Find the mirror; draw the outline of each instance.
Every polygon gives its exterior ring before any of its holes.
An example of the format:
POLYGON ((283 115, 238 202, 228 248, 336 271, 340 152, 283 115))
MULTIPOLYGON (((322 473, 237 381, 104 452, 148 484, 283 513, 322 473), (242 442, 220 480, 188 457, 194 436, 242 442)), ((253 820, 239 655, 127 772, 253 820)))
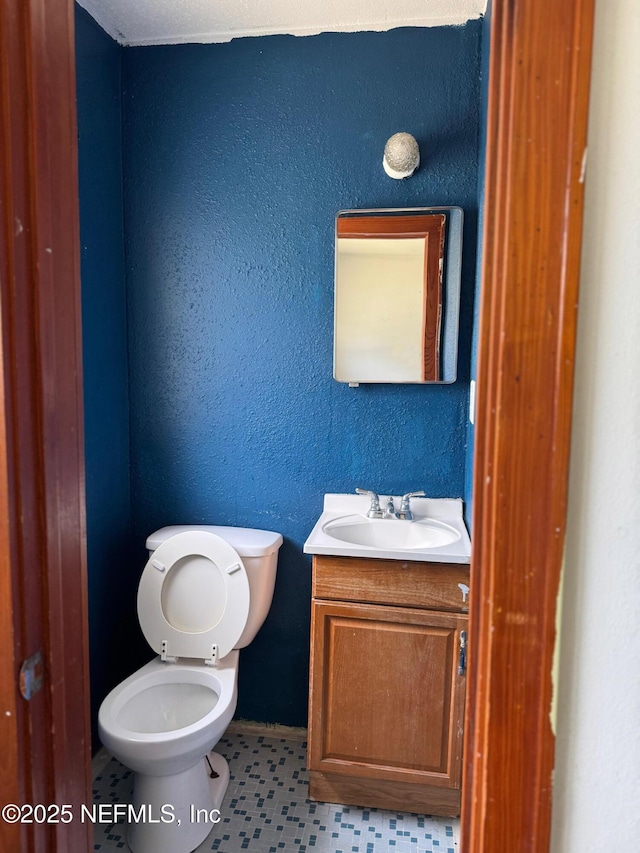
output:
POLYGON ((463 211, 457 207, 340 211, 336 219, 334 362, 334 379, 354 386, 363 383, 452 383, 456 380, 463 211))

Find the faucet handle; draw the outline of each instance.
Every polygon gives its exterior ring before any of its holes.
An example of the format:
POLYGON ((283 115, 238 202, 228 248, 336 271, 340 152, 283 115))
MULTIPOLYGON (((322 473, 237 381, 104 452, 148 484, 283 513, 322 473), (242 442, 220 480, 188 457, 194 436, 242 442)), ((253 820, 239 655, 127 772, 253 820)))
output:
POLYGON ((410 498, 415 497, 423 497, 427 494, 422 490, 420 491, 416 491, 407 493, 402 496, 402 503, 408 502, 410 498))
POLYGON ((407 493, 402 496, 400 512, 398 513, 398 517, 407 520, 413 520, 413 515, 410 508, 410 499, 413 497, 425 497, 425 491, 416 491, 407 493))
POLYGON ((367 513, 367 517, 372 518, 383 518, 383 512, 381 509, 378 494, 373 491, 359 488, 354 489, 357 494, 370 496, 371 501, 369 510, 367 513))

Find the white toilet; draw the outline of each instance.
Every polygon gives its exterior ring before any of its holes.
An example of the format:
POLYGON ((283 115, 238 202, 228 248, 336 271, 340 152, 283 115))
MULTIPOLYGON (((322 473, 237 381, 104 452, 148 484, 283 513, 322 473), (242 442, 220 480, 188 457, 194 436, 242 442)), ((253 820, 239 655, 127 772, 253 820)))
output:
POLYGON ((264 622, 272 601, 281 535, 267 531, 242 528, 191 525, 165 527, 148 537, 146 545, 151 554, 140 580, 137 603, 140 626, 151 648, 160 655, 131 675, 110 692, 100 707, 98 723, 101 742, 120 762, 135 772, 133 806, 129 816, 127 839, 133 853, 190 853, 209 835, 228 784, 229 773, 225 758, 211 751, 233 717, 237 699, 238 650, 251 642, 264 622))

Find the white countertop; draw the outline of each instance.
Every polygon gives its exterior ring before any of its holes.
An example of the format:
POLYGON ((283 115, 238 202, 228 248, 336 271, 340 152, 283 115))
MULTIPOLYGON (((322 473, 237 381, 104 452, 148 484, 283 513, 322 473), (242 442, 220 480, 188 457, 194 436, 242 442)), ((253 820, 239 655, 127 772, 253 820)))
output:
MULTIPOLYGON (((324 530, 328 524, 346 516, 361 516, 364 521, 370 506, 370 498, 365 495, 337 494, 325 494, 324 509, 304 545, 304 553, 322 555, 363 557, 431 562, 470 563, 471 544, 463 518, 463 502, 459 499, 411 498, 411 509, 415 522, 427 522, 433 520, 454 529, 460 535, 456 541, 436 547, 422 548, 382 548, 371 545, 355 544, 339 540, 324 530)), ((380 524, 391 523, 407 525, 414 523, 410 521, 390 522, 386 520, 375 520, 380 524)), ((386 506, 387 497, 380 495, 380 503, 382 507, 386 506)), ((396 509, 399 509, 399 500, 396 496, 396 509)))

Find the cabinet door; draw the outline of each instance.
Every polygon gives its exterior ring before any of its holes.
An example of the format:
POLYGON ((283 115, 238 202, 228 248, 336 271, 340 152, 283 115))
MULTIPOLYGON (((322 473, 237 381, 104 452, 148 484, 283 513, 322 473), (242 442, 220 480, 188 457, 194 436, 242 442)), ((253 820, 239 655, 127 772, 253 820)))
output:
POLYGON ((458 673, 460 634, 467 626, 467 616, 399 607, 314 601, 312 609, 312 652, 310 697, 309 766, 311 770, 371 779, 382 779, 455 788, 460 786, 460 776, 464 704, 464 676, 458 673))

